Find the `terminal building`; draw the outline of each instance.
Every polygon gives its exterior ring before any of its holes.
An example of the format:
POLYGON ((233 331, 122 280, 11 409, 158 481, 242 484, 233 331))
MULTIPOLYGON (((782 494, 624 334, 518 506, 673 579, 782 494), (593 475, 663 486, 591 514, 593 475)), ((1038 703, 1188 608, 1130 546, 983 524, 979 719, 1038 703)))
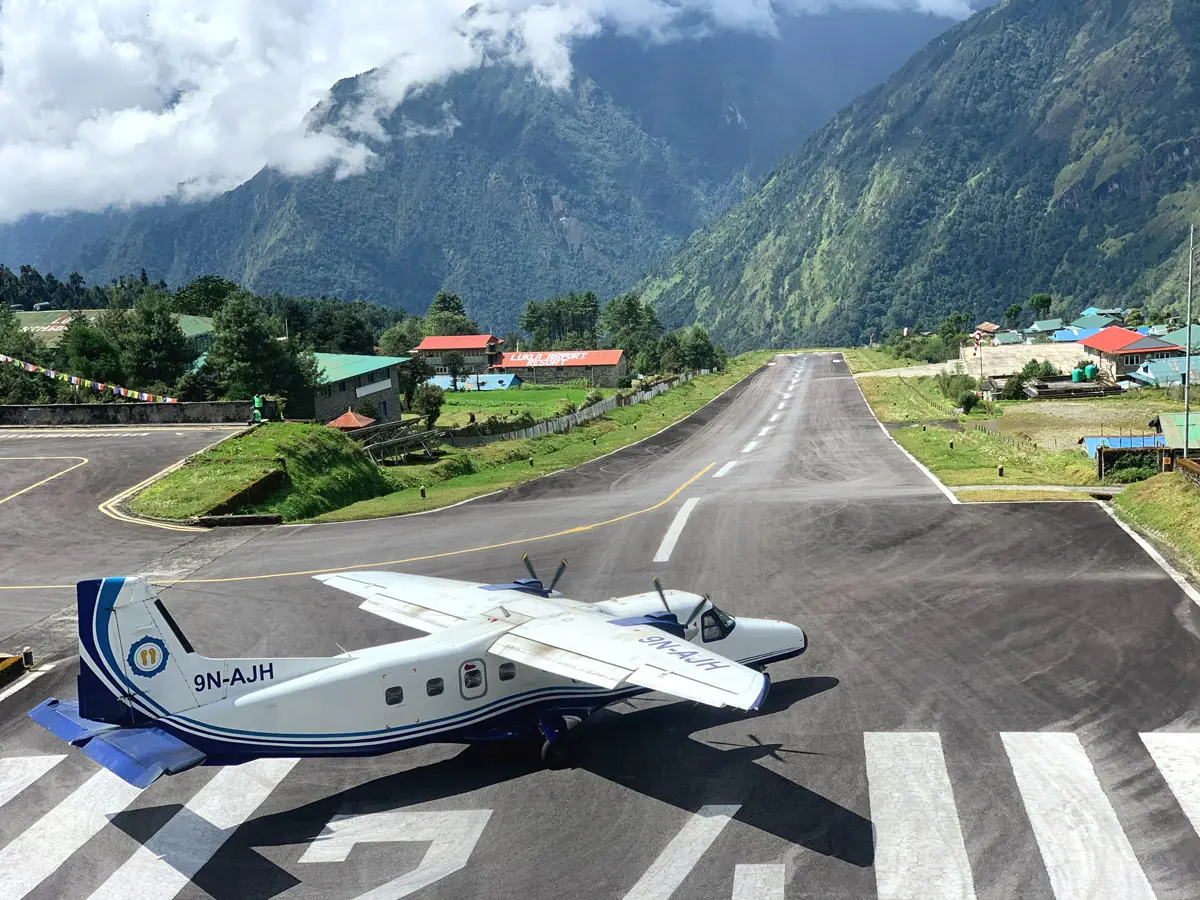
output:
POLYGON ((543 351, 504 353, 493 371, 519 375, 523 382, 535 384, 553 384, 585 379, 595 386, 620 387, 628 377, 628 367, 624 351, 619 349, 604 350, 566 351, 543 351))

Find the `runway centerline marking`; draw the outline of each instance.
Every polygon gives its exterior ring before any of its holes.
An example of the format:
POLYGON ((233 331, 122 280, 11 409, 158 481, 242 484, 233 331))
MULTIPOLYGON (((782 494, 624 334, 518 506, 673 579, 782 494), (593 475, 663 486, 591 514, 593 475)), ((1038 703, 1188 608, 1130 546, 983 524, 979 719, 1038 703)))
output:
POLYGON ((1155 900, 1155 896, 1113 809, 1077 736, 1071 733, 1000 733, 1038 846, 1044 861, 1054 896, 1059 899, 1102 896, 1134 900, 1155 900))
POLYGON ((769 421, 773 423, 777 421, 780 417, 780 413, 775 413, 770 417, 769 421))
POLYGON ((683 827, 629 892, 624 896, 623 900, 669 900, 739 809, 741 805, 704 805, 683 827))
POLYGON ((737 464, 739 460, 733 460, 724 464, 713 476, 715 478, 722 478, 732 470, 737 464))
POLYGON ((654 557, 653 562, 668 562, 682 532, 692 512, 702 498, 692 497, 687 500, 677 513, 661 543, 654 557))
POLYGON ((783 398, 785 400, 790 400, 794 397, 792 393, 784 393, 783 398))
MULTIPOLYGON (((666 498, 648 507, 598 522, 574 527, 550 533, 485 545, 406 558, 382 561, 295 571, 224 577, 220 578, 176 579, 149 582, 155 584, 206 584, 266 580, 279 578, 298 577, 362 569, 369 569, 446 558, 542 541, 558 537, 583 533, 651 512, 666 506, 688 487, 712 469, 716 464, 710 463, 669 494, 666 498)), ((45 584, 41 585, 0 585, 0 591, 23 590, 55 590, 74 589, 76 584, 45 584)))
POLYGON ((19 461, 55 461, 78 460, 75 464, 35 483, 0 499, 1 505, 62 476, 88 463, 88 458, 77 456, 36 456, 32 457, 0 457, 0 462, 19 461))
POLYGON ((878 837, 874 866, 879 900, 906 900, 917 896, 931 900, 975 900, 975 888, 939 734, 935 733, 864 733, 871 816, 878 837))
POLYGON ((781 411, 785 410, 786 406, 786 402, 780 402, 777 407, 777 410, 781 411))
POLYGON ((748 453, 753 451, 758 445, 758 441, 754 440, 756 441, 751 441, 742 449, 741 453, 748 453))
POLYGON ((760 431, 758 437, 764 437, 770 433, 772 429, 770 425, 763 427, 760 431))

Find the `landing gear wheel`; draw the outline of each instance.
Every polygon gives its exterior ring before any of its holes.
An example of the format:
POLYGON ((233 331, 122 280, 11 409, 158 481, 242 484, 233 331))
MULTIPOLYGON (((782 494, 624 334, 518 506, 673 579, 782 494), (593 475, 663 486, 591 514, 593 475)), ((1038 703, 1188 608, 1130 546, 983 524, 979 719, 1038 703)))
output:
POLYGON ((541 751, 541 758, 548 768, 554 770, 566 768, 570 765, 571 753, 564 740, 556 740, 544 742, 541 751))

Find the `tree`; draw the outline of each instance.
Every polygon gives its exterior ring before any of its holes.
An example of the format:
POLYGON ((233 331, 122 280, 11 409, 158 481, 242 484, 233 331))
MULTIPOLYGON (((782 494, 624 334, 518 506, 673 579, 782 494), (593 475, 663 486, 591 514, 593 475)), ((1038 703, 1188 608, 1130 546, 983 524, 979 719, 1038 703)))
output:
POLYGON ((324 352, 373 355, 375 342, 371 328, 360 313, 354 307, 340 303, 330 303, 323 306, 314 316, 307 336, 316 350, 324 352))
POLYGON ((600 315, 598 326, 603 335, 602 344, 623 349, 630 359, 641 360, 649 364, 650 368, 638 368, 645 374, 659 369, 658 342, 664 330, 652 305, 643 302, 637 293, 629 292, 613 299, 604 308, 600 315))
POLYGON ((472 320, 463 315, 446 312, 428 314, 424 320, 424 330, 427 335, 438 336, 475 334, 481 333, 478 325, 472 320))
POLYGON ((457 294, 441 290, 434 297, 427 312, 429 316, 444 314, 449 314, 466 317, 465 307, 461 299, 457 294))
POLYGON ((1129 310, 1124 319, 1124 325, 1129 328, 1136 328, 1141 326, 1144 321, 1143 311, 1139 308, 1134 308, 1129 310))
POLYGON ((71 318, 57 349, 60 360, 59 365, 67 373, 98 382, 125 385, 126 377, 120 347, 105 331, 94 325, 81 313, 74 313, 71 318))
POLYGON ((172 385, 192 366, 198 355, 191 341, 183 333, 172 313, 172 304, 166 296, 148 291, 137 300, 122 345, 122 353, 125 372, 135 388, 144 389, 152 385, 172 385))
POLYGON ((398 389, 403 397, 404 406, 406 410, 413 411, 415 394, 421 385, 427 382, 434 373, 428 362, 422 356, 414 356, 407 362, 399 366, 397 373, 398 389))
POLYGON ((173 301, 176 312, 186 314, 204 316, 214 316, 229 296, 241 289, 236 283, 216 275, 208 274, 194 279, 181 287, 175 292, 173 301))
POLYGON ((679 349, 685 367, 694 371, 702 369, 718 369, 718 357, 716 349, 713 345, 706 330, 701 325, 692 325, 679 330, 677 337, 679 349))
POLYGON ((316 363, 311 354, 301 353, 296 345, 289 341, 278 340, 270 335, 261 302, 247 292, 239 292, 229 297, 215 318, 213 343, 207 355, 206 366, 213 366, 223 395, 229 399, 248 399, 257 393, 282 395, 290 401, 302 400, 311 397, 317 378, 316 363))
POLYGON ((428 427, 433 428, 444 402, 444 395, 441 388, 433 384, 423 383, 416 391, 413 398, 413 411, 427 419, 428 427))
MULTIPOLYGON (((57 399, 59 383, 49 380, 38 374, 28 373, 10 364, 0 364, 0 402, 12 404, 34 403, 57 399)), ((44 350, 31 334, 23 330, 14 312, 6 306, 0 308, 0 352, 18 359, 39 364, 45 364, 44 350)))
POLYGON ((970 318, 964 313, 956 311, 944 317, 938 325, 937 334, 947 346, 959 346, 966 337, 966 329, 970 323, 970 318))
POLYGON ((456 351, 451 351, 442 355, 442 361, 451 380, 451 389, 457 392, 457 385, 458 379, 462 372, 465 362, 461 354, 456 351))
POLYGON ((1018 303, 1013 303, 1006 311, 1004 315, 1005 319, 1011 327, 1015 328, 1019 324, 1023 311, 1023 307, 1018 303))
POLYGON ((1045 293, 1038 293, 1030 297, 1026 304, 1027 307, 1034 312, 1036 318, 1038 317, 1045 318, 1049 312, 1053 301, 1052 295, 1045 293))
POLYGON ((410 317, 389 327, 381 336, 379 342, 380 351, 383 355, 395 357, 403 357, 410 356, 414 348, 419 345, 424 336, 421 319, 417 317, 410 317))
POLYGON ((969 415, 978 403, 979 399, 976 393, 972 391, 964 391, 958 399, 958 404, 965 414, 969 415))

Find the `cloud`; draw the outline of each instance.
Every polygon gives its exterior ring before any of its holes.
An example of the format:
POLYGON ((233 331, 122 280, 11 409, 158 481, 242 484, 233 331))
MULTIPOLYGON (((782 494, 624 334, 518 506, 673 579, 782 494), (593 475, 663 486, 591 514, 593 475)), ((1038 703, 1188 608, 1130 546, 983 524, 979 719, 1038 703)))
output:
MULTIPOLYGON (((777 15, 822 12, 834 7, 910 9, 958 17, 968 14, 968 0, 400 0, 0 0, 0 222, 33 212, 58 213, 210 196, 240 184, 266 165, 294 175, 332 168, 340 178, 363 171, 374 157, 369 143, 387 139, 379 123, 415 90, 496 58, 529 66, 549 84, 563 88, 571 82, 571 43, 608 29, 657 41, 683 39, 685 24, 772 34, 777 15), (314 116, 338 80, 367 72, 365 97, 333 118, 314 116)), ((407 135, 442 130, 427 124, 407 128, 407 135)), ((448 112, 445 129, 457 125, 448 112)))

